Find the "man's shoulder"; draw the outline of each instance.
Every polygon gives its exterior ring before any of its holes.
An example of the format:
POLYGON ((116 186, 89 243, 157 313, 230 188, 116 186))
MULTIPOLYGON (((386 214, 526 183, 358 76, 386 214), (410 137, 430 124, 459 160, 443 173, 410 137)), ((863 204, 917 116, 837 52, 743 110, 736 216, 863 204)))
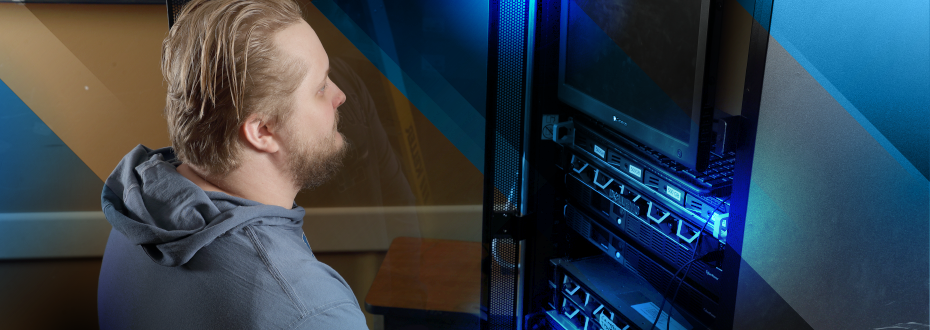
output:
POLYGON ((334 269, 316 259, 304 237, 303 232, 274 226, 263 226, 257 225, 245 228, 245 232, 253 242, 271 276, 275 277, 281 287, 301 312, 302 317, 294 326, 298 328, 353 329, 365 328, 365 320, 357 300, 348 284, 334 269), (324 324, 330 325, 325 327, 319 327, 324 324))
POLYGON ((307 308, 325 306, 344 301, 349 301, 358 306, 357 301, 351 289, 343 278, 332 268, 316 259, 304 237, 303 232, 275 226, 248 226, 245 231, 252 241, 266 266, 273 275, 281 278, 277 279, 305 303, 307 308))

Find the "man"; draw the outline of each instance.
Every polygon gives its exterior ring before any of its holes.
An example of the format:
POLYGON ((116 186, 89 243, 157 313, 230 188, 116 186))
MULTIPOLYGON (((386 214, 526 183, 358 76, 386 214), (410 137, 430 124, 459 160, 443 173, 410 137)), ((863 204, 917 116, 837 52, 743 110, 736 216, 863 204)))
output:
POLYGON ((102 204, 105 215, 113 227, 104 256, 98 287, 98 312, 101 329, 156 329, 365 329, 365 319, 349 286, 334 270, 315 259, 302 231, 304 210, 292 202, 299 190, 320 185, 337 170, 347 147, 343 136, 337 131, 338 109, 346 97, 328 77, 329 60, 315 32, 301 17, 299 7, 290 0, 194 0, 186 6, 163 44, 162 70, 169 87, 165 112, 173 148, 152 150, 140 145, 124 157, 103 187, 102 204))

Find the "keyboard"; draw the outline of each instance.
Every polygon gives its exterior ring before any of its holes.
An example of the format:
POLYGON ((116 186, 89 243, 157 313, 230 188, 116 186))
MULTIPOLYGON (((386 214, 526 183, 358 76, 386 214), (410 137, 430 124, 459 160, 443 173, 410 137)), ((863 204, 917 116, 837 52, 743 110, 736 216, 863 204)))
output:
POLYGON ((718 191, 732 185, 732 179, 736 160, 735 153, 729 152, 722 157, 712 154, 710 161, 706 169, 702 171, 698 171, 679 164, 672 159, 642 144, 636 143, 637 147, 646 154, 652 157, 655 162, 665 170, 676 176, 681 177, 705 189, 712 191, 718 191))

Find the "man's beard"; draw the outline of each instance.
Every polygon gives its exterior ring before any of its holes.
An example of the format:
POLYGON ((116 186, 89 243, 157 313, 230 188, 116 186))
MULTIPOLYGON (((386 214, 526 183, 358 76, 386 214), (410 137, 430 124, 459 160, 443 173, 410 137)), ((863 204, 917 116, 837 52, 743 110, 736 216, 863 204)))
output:
POLYGON ((296 136, 301 134, 288 134, 292 137, 288 144, 290 155, 288 162, 288 169, 291 173, 292 179, 295 185, 302 190, 315 188, 323 184, 340 169, 348 148, 348 142, 342 134, 336 131, 334 126, 334 133, 329 138, 317 143, 302 141, 296 136), (340 136, 343 142, 340 146, 336 146, 336 135, 340 136))

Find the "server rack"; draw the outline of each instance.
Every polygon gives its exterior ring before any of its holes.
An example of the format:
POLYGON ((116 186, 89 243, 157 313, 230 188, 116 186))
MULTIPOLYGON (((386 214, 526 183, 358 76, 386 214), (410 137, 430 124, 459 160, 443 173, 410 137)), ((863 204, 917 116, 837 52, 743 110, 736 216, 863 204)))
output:
MULTIPOLYGON (((653 186, 635 182, 606 161, 609 154, 636 153, 625 149, 636 143, 622 137, 558 99, 559 30, 563 1, 491 1, 489 34, 487 142, 486 152, 482 278, 482 329, 645 329, 656 328, 699 329, 732 329, 733 324, 742 237, 765 60, 772 0, 753 1, 751 25, 743 25, 749 49, 743 49, 746 67, 741 69, 739 133, 727 135, 734 140, 732 186, 725 192, 708 193, 695 201, 698 210, 688 210, 688 203, 676 209, 660 196, 665 179, 656 177, 653 186), (720 218, 709 230, 681 220, 668 229, 669 216, 678 217, 727 213, 726 244, 719 244, 720 218), (666 300, 675 307, 659 313, 654 308, 666 300), (672 277, 682 278, 681 272, 688 279, 674 287, 672 277), (703 233, 714 237, 696 240, 703 233), (671 288, 664 296, 659 288, 671 288)), ((725 1, 713 1, 714 6, 724 7, 725 1)))

